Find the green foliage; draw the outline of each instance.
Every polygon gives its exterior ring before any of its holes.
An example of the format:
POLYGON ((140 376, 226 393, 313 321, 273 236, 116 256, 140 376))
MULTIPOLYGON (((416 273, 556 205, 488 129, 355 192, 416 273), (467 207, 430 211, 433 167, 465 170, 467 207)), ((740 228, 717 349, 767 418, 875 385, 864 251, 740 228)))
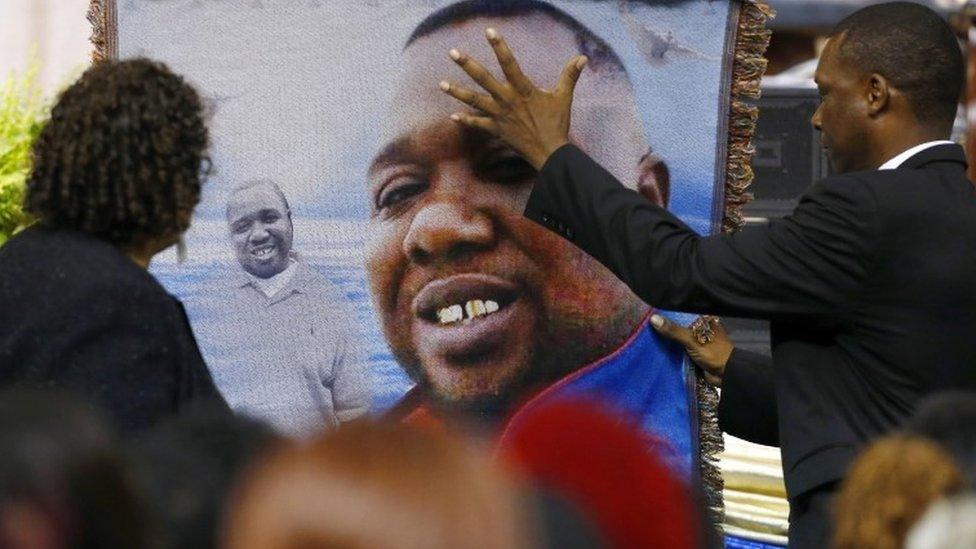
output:
POLYGON ((10 237, 30 224, 33 219, 22 210, 26 189, 25 182, 30 169, 30 149, 48 116, 50 106, 43 96, 37 81, 38 65, 36 61, 23 75, 12 74, 0 84, 0 246, 10 237))

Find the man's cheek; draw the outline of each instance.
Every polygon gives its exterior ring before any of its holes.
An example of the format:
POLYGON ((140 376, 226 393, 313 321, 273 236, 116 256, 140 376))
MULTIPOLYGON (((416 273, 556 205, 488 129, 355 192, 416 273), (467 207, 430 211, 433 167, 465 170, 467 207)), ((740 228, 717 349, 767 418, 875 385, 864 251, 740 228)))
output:
POLYGON ((564 311, 572 316, 585 315, 600 317, 619 312, 620 307, 631 307, 635 301, 640 301, 632 293, 627 286, 600 263, 577 248, 573 247, 553 271, 548 286, 554 294, 553 301, 564 311))
POLYGON ((515 232, 525 244, 532 258, 539 262, 549 264, 560 257, 565 255, 568 242, 551 230, 518 214, 520 218, 514 228, 515 232))
POLYGON ((396 258, 397 254, 393 243, 381 235, 377 235, 370 239, 367 244, 365 265, 367 277, 374 300, 381 313, 385 315, 392 306, 391 300, 395 294, 395 275, 397 262, 396 258))

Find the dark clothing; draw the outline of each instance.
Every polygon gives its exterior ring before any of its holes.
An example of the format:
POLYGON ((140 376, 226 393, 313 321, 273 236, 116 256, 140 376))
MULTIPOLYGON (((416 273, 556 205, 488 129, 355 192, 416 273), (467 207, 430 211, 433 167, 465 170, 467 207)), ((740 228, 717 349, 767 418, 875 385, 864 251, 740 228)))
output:
MULTIPOLYGON (((787 492, 792 498, 841 478, 861 445, 898 426, 910 413, 921 396, 941 389, 976 387, 976 205, 976 191, 966 177, 964 152, 957 145, 939 145, 920 152, 894 170, 848 173, 817 182, 803 197, 792 215, 762 227, 747 227, 732 235, 699 236, 676 217, 624 186, 576 147, 565 145, 548 158, 528 201, 524 215, 570 240, 614 272, 647 303, 667 309, 771 320, 772 373, 787 492)), ((769 397, 751 406, 747 397, 733 395, 737 388, 769 395, 767 376, 745 368, 740 382, 734 381, 723 391, 743 405, 743 417, 754 417, 770 407, 769 397)))
POLYGON ((101 404, 125 434, 141 430, 195 399, 211 399, 226 407, 201 357, 181 303, 166 292, 152 276, 110 244, 82 233, 33 227, 10 239, 0 251, 0 387, 22 386, 70 390, 101 404))
POLYGON ((790 513, 788 534, 790 547, 794 549, 821 549, 831 547, 834 529, 832 511, 834 500, 840 487, 840 481, 834 481, 808 491, 790 500, 790 513))
POLYGON ((777 423, 776 395, 773 380, 773 364, 772 357, 735 348, 726 364, 722 382, 722 391, 718 409, 718 420, 722 430, 734 436, 754 443, 772 446, 779 446, 779 435, 777 423))

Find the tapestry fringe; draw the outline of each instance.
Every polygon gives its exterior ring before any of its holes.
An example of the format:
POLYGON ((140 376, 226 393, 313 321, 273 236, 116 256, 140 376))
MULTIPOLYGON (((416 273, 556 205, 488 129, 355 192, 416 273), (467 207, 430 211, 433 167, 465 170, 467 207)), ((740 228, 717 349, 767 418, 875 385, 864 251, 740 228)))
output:
MULTIPOLYGON (((757 99, 760 95, 761 79, 768 63, 764 56, 771 34, 765 23, 776 14, 764 0, 740 0, 741 4, 736 32, 730 94, 729 130, 722 232, 730 233, 739 229, 744 223, 740 208, 753 198, 747 190, 753 179, 751 160, 755 150, 751 142, 758 117, 758 109, 744 102, 745 99, 757 99)), ((718 462, 719 455, 724 449, 722 433, 718 425, 718 392, 699 375, 696 386, 698 398, 701 476, 705 494, 705 501, 713 521, 719 531, 724 521, 723 480, 718 462)))
POLYGON ((114 36, 117 31, 113 26, 113 22, 110 17, 111 12, 109 3, 115 0, 90 0, 87 15, 87 19, 92 27, 89 39, 92 46, 91 59, 93 64, 115 56, 111 46, 114 42, 114 36))

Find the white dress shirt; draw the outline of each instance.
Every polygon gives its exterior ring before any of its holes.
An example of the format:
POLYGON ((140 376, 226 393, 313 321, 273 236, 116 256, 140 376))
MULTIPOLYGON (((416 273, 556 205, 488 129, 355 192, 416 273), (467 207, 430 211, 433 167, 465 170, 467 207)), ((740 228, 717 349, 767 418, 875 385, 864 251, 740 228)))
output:
POLYGON ((956 144, 952 141, 944 140, 937 140, 920 144, 909 149, 903 152, 881 165, 878 169, 881 170, 888 170, 897 168, 912 156, 922 151, 935 146, 949 144, 949 145, 956 144))

